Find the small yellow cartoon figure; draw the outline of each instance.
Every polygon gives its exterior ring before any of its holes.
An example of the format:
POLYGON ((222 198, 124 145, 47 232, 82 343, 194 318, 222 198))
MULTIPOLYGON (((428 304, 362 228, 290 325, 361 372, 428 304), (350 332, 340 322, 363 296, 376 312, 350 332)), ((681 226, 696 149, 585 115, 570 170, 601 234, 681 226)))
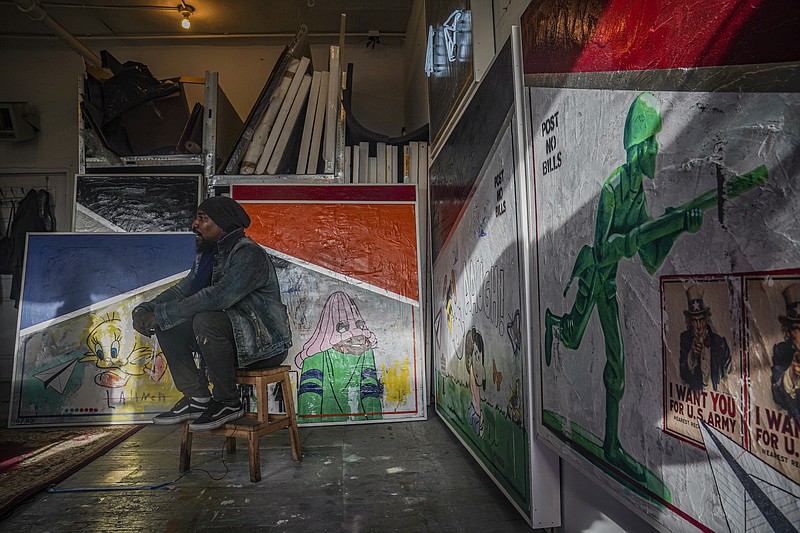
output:
POLYGON ((152 346, 140 344, 138 336, 134 336, 132 346, 128 349, 130 343, 131 335, 125 335, 121 327, 122 323, 118 313, 113 312, 101 317, 93 317, 94 321, 99 320, 89 332, 86 343, 89 350, 79 362, 94 362, 98 368, 109 369, 95 376, 95 382, 99 385, 111 388, 124 386, 131 376, 140 376, 146 374, 154 381, 159 381, 166 371, 166 361, 163 353, 154 354, 152 346))
POLYGON ((448 283, 447 277, 445 278, 444 297, 444 305, 447 321, 448 329, 451 334, 453 333, 453 324, 455 316, 456 291, 455 280, 455 275, 452 270, 450 280, 448 283))

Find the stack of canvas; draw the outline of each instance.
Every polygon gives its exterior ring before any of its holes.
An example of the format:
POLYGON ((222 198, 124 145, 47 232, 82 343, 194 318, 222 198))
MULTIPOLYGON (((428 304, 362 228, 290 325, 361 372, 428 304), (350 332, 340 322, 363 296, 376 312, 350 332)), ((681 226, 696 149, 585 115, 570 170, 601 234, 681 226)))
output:
POLYGON ((335 128, 339 108, 341 77, 339 70, 339 51, 337 46, 331 46, 330 71, 313 71, 308 57, 292 58, 280 83, 271 96, 266 110, 254 133, 241 162, 240 174, 281 174, 285 173, 312 174, 319 172, 330 173, 334 172, 335 128))
POLYGON ((345 147, 345 181, 352 183, 418 183, 426 181, 428 169, 428 142, 411 141, 407 144, 401 145, 393 145, 382 142, 373 143, 361 142, 357 145, 345 147))

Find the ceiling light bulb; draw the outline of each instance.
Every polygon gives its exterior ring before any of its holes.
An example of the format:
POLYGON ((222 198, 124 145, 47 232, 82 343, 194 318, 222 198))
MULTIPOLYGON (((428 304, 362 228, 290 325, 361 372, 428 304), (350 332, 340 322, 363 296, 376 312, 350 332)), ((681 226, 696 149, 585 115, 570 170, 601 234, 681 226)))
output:
POLYGON ((195 12, 194 7, 183 2, 181 2, 181 5, 177 6, 177 9, 182 16, 181 26, 185 29, 189 29, 191 25, 189 18, 195 12))

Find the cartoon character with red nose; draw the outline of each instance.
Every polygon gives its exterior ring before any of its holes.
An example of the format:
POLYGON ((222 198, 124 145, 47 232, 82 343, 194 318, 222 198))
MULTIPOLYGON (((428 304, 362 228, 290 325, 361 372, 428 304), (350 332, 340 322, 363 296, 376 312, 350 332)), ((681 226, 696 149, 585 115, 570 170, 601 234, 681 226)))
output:
POLYGON ((298 417, 301 422, 325 422, 351 420, 368 420, 381 419, 383 386, 377 374, 373 350, 377 345, 377 338, 368 328, 365 321, 352 298, 343 292, 337 290, 328 297, 315 331, 296 357, 296 364, 301 370, 298 392, 298 417))

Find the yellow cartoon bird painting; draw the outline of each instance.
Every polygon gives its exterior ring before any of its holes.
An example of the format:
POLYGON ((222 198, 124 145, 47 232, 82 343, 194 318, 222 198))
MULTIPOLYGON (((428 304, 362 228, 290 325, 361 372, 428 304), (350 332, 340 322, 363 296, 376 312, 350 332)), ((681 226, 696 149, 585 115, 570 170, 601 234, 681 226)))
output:
POLYGON ((106 370, 95 376, 95 382, 99 385, 112 388, 124 386, 131 376, 140 376, 147 374, 154 381, 159 381, 166 371, 166 361, 162 353, 155 354, 151 345, 142 344, 138 335, 123 330, 121 317, 116 311, 102 316, 96 315, 90 318, 90 329, 86 342, 89 350, 79 362, 94 362, 97 367, 106 370))

